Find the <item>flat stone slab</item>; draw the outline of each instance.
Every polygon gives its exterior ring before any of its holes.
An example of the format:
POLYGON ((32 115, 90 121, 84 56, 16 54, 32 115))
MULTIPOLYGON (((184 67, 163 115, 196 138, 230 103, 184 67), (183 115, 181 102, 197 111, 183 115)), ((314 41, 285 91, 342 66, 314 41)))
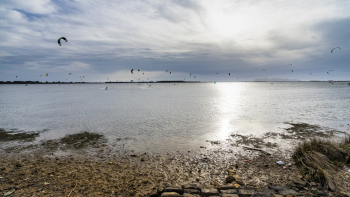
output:
POLYGON ((237 194, 237 189, 231 189, 227 190, 220 190, 220 193, 223 194, 237 194))
POLYGON ((195 194, 200 194, 201 193, 200 190, 194 189, 184 189, 184 193, 195 194))
POLYGON ((235 186, 233 185, 223 185, 216 188, 221 191, 222 190, 236 189, 235 188, 235 186))
POLYGON ((287 189, 289 190, 280 190, 278 193, 282 195, 295 195, 299 193, 297 192, 296 191, 292 189, 287 189))
POLYGON ((179 187, 169 186, 170 187, 166 187, 164 191, 167 192, 175 192, 181 194, 183 194, 183 189, 179 187))
POLYGON ((239 196, 249 196, 257 194, 255 193, 257 192, 253 189, 238 189, 238 192, 239 196))
POLYGON ((197 189, 198 186, 195 184, 186 184, 181 186, 183 187, 181 188, 186 189, 197 189))
POLYGON ((288 187, 280 186, 268 186, 268 188, 276 191, 285 190, 289 190, 289 188, 288 187))
POLYGON ((222 194, 221 197, 240 197, 236 194, 222 194))
POLYGON ((204 196, 213 196, 217 195, 218 197, 219 193, 218 190, 214 188, 203 188, 201 191, 201 195, 204 196))
POLYGON ((270 196, 275 193, 277 193, 273 190, 267 189, 258 189, 256 190, 259 195, 270 195, 270 196))
POLYGON ((200 197, 200 195, 198 194, 193 194, 185 193, 184 192, 183 197, 200 197))
POLYGON ((175 192, 165 192, 161 194, 161 197, 180 197, 181 195, 175 192))

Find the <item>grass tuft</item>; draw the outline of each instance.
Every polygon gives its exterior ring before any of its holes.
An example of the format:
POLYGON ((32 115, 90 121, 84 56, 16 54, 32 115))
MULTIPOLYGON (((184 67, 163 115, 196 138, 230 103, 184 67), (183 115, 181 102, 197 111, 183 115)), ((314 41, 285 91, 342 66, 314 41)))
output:
POLYGON ((342 185, 342 181, 340 177, 335 176, 341 167, 344 167, 344 165, 349 164, 349 160, 350 150, 347 146, 350 141, 350 137, 348 135, 340 144, 327 140, 315 139, 315 138, 310 141, 306 141, 302 143, 297 146, 293 155, 294 160, 304 169, 304 178, 310 181, 315 181, 320 182, 324 186, 332 191, 340 192, 343 190, 342 185))

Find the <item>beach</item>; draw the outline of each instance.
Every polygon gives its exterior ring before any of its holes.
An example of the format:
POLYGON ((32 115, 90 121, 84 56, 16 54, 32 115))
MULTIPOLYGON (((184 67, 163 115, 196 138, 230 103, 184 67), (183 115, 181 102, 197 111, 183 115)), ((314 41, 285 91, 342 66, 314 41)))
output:
MULTIPOLYGON (((227 194, 241 196, 247 196, 245 192, 262 196, 280 195, 285 196, 290 195, 294 196, 323 195, 337 196, 318 183, 305 181, 303 173, 288 152, 281 152, 275 146, 268 147, 260 142, 260 147, 249 144, 258 140, 256 139, 246 140, 244 145, 234 146, 221 142, 207 142, 213 147, 200 147, 200 151, 190 151, 184 152, 176 151, 163 154, 148 152, 136 152, 126 149, 121 146, 109 146, 101 136, 86 133, 76 136, 68 136, 64 139, 56 140, 42 141, 38 144, 25 146, 20 145, 1 150, 0 175, 0 191, 2 195, 8 192, 15 191, 10 196, 144 196, 191 195, 197 195, 206 196, 227 194), (230 181, 228 177, 233 175, 234 178, 230 181), (282 160, 283 164, 275 163, 282 160), (174 190, 176 194, 171 194, 174 190)), ((338 173, 344 178, 344 185, 349 188, 349 173, 347 167, 338 173)), ((338 138, 332 133, 323 133, 324 138, 329 137, 338 138)), ((295 140, 294 147, 299 142, 295 140)), ((311 124, 307 128, 311 131, 311 124)), ((2 142, 3 145, 10 142, 2 142)))

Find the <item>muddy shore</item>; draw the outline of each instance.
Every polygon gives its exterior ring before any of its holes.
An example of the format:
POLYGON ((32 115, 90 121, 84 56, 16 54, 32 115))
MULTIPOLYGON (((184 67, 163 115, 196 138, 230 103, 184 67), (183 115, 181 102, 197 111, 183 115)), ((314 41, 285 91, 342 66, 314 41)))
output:
MULTIPOLYGON (((306 141, 308 136, 316 135, 318 131, 323 138, 336 137, 337 132, 319 132, 320 129, 315 126, 299 124, 294 126, 282 135, 268 134, 267 138, 255 138, 251 136, 236 135, 224 142, 214 141, 208 141, 208 147, 203 147, 196 151, 179 152, 175 151, 171 153, 163 154, 140 152, 125 149, 122 145, 108 146, 102 136, 93 136, 87 133, 74 139, 71 135, 66 139, 42 141, 37 143, 23 142, 19 138, 14 141, 2 141, 0 155, 0 195, 4 195, 9 192, 14 191, 10 196, 158 196, 168 187, 182 188, 186 185, 195 184, 199 192, 204 188, 219 188, 224 186, 237 189, 236 195, 241 196, 238 189, 268 189, 272 186, 282 186, 296 191, 299 196, 317 196, 322 193, 331 196, 337 196, 319 184, 303 180, 303 171, 296 165, 291 157, 292 150, 287 151, 280 145, 271 143, 267 140, 274 137, 288 141, 290 146, 296 145, 301 139, 306 141), (233 170, 236 177, 231 183, 227 178, 233 170), (306 182, 303 186, 298 185, 296 179, 306 182), (282 165, 275 163, 278 161, 284 161, 282 165), (15 144, 9 147, 9 143, 15 144)), ((349 191, 350 174, 348 168, 344 168, 338 174, 344 178, 344 184, 349 191)))

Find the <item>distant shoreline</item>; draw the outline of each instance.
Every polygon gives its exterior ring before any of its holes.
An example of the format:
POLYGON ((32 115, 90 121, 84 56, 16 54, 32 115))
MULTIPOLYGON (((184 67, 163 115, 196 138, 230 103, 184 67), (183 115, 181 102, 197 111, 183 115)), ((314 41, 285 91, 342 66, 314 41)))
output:
MULTIPOLYGON (((176 80, 172 81, 142 81, 138 82, 132 81, 134 82, 126 81, 120 81, 122 82, 117 81, 99 82, 66 82, 54 81, 50 82, 46 81, 47 82, 33 81, 0 81, 0 84, 102 84, 121 83, 214 83, 214 81, 187 81, 179 80, 176 80)), ((295 83, 300 82, 329 82, 329 80, 325 81, 230 81, 232 82, 226 81, 216 81, 220 83, 225 83, 230 82, 228 83, 237 82, 291 82, 295 83)), ((337 82, 343 82, 350 83, 350 81, 332 81, 332 83, 337 82)))

